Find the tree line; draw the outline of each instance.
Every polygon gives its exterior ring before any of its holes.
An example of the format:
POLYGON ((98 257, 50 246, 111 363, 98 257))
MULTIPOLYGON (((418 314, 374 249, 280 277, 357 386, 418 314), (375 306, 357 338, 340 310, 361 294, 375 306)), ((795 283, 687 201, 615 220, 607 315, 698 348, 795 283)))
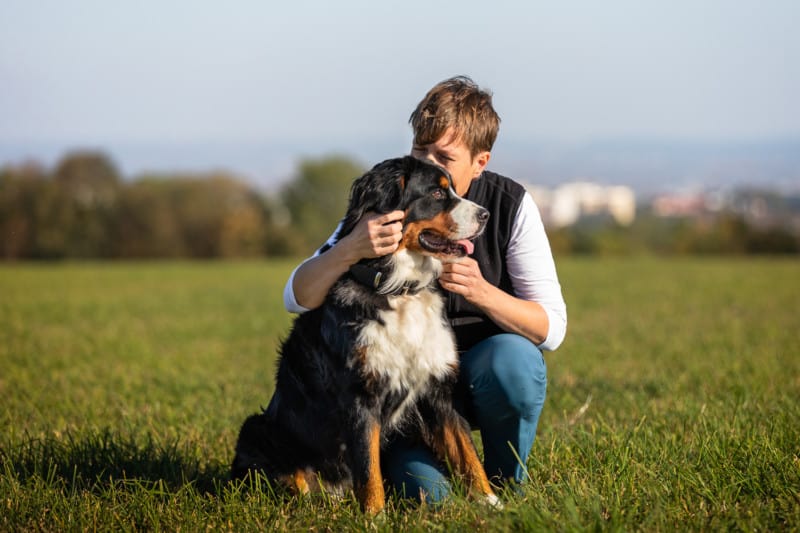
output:
POLYGON ((51 171, 35 163, 3 167, 0 172, 0 256, 5 259, 220 258, 299 255, 306 254, 324 242, 344 212, 351 181, 365 169, 343 156, 301 161, 294 179, 273 196, 260 193, 243 181, 225 173, 190 175, 143 175, 131 180, 123 180, 112 161, 102 153, 82 152, 67 155, 51 171))
POLYGON ((682 217, 668 218, 657 216, 648 208, 641 208, 631 226, 621 226, 610 219, 601 217, 583 220, 572 226, 547 231, 555 255, 638 255, 645 254, 668 255, 783 255, 800 253, 800 235, 786 227, 776 225, 770 226, 755 225, 740 214, 730 210, 700 217, 682 217))
MULTIPOLYGON (((366 170, 348 157, 334 156, 301 161, 292 179, 274 194, 260 193, 244 181, 225 173, 185 175, 143 175, 131 180, 123 180, 112 161, 104 153, 80 152, 66 155, 52 170, 35 163, 0 168, 0 259, 44 259, 218 258, 300 256, 308 254, 324 242, 345 211, 350 182, 366 170)), ((797 235, 783 228, 757 229, 735 213, 724 213, 711 220, 680 219, 664 220, 642 212, 630 227, 621 227, 607 220, 588 220, 567 228, 548 231, 555 254, 712 254, 799 253, 800 245, 797 235)))

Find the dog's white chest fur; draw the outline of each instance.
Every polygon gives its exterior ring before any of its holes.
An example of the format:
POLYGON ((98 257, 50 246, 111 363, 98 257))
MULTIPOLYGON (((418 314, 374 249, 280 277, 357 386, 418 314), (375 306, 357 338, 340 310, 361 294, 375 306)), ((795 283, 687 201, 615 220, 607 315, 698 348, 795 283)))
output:
POLYGON ((457 360, 452 332, 443 321, 442 315, 443 303, 441 297, 428 291, 423 291, 417 295, 389 297, 389 302, 393 309, 379 313, 382 323, 373 320, 361 331, 358 344, 366 349, 364 372, 386 379, 391 390, 398 392, 408 391, 411 400, 419 389, 427 383, 431 377, 442 378, 454 370, 457 360))

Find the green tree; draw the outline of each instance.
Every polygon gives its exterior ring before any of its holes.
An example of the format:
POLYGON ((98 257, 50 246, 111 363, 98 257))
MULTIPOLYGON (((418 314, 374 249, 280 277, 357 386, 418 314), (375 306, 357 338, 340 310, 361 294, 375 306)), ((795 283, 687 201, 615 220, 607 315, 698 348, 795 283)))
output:
POLYGON ((188 254, 182 235, 179 222, 171 203, 172 192, 175 186, 174 180, 145 177, 134 181, 126 186, 120 197, 117 223, 118 253, 121 258, 151 258, 158 257, 169 258, 182 257, 188 254))
POLYGON ((54 192, 51 203, 43 214, 46 218, 45 225, 49 233, 45 235, 46 247, 52 255, 76 257, 111 257, 116 255, 113 228, 116 217, 115 211, 121 183, 118 173, 113 163, 103 153, 89 152, 77 152, 67 155, 57 166, 53 175, 54 192))
POLYGON ((319 159, 312 159, 301 161, 298 172, 294 179, 284 187, 280 195, 281 201, 288 211, 291 225, 303 252, 307 253, 323 244, 345 213, 350 186, 353 180, 364 172, 364 168, 352 160, 342 156, 332 156, 319 159))
POLYGON ((266 237, 266 218, 261 199, 248 186, 234 178, 223 174, 201 176, 149 176, 138 179, 127 187, 120 201, 119 218, 120 254, 125 257, 186 257, 201 258, 254 256, 264 253, 266 237))
POLYGON ((7 259, 17 259, 37 257, 39 253, 37 246, 37 235, 39 227, 37 217, 38 207, 45 196, 48 185, 48 176, 42 167, 34 163, 31 163, 13 167, 9 166, 0 169, 0 257, 7 259))

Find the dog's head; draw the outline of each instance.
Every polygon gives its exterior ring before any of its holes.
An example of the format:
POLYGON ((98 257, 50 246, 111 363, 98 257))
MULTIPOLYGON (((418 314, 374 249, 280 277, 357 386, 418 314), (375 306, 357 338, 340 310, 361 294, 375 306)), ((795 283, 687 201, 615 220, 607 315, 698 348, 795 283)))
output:
POLYGON ((363 215, 368 212, 386 213, 396 210, 405 211, 403 236, 399 247, 413 253, 436 257, 443 260, 453 260, 472 253, 474 247, 470 241, 478 236, 485 227, 489 214, 486 209, 457 195, 453 188, 451 178, 445 169, 431 163, 408 156, 400 158, 390 159, 378 164, 354 182, 351 190, 348 210, 343 223, 341 237, 351 232, 363 215))

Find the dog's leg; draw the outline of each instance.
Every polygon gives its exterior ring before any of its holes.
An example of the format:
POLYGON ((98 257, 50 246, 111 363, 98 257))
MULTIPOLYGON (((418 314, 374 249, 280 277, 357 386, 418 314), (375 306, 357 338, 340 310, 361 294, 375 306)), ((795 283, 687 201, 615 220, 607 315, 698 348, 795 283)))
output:
POLYGON ((352 433, 353 437, 349 445, 355 492, 361 507, 364 512, 371 515, 377 515, 385 506, 385 497, 382 474, 380 467, 380 425, 373 419, 362 424, 352 433))
POLYGON ((293 474, 285 476, 282 481, 290 490, 294 495, 304 495, 309 494, 310 490, 306 476, 306 470, 298 468, 293 474))
POLYGON ((485 496, 487 502, 493 505, 499 505, 499 500, 492 490, 487 476, 478 456, 465 422, 461 423, 460 417, 454 412, 455 416, 444 417, 444 423, 434 432, 434 448, 440 458, 446 460, 458 474, 466 479, 470 492, 477 492, 485 496))

